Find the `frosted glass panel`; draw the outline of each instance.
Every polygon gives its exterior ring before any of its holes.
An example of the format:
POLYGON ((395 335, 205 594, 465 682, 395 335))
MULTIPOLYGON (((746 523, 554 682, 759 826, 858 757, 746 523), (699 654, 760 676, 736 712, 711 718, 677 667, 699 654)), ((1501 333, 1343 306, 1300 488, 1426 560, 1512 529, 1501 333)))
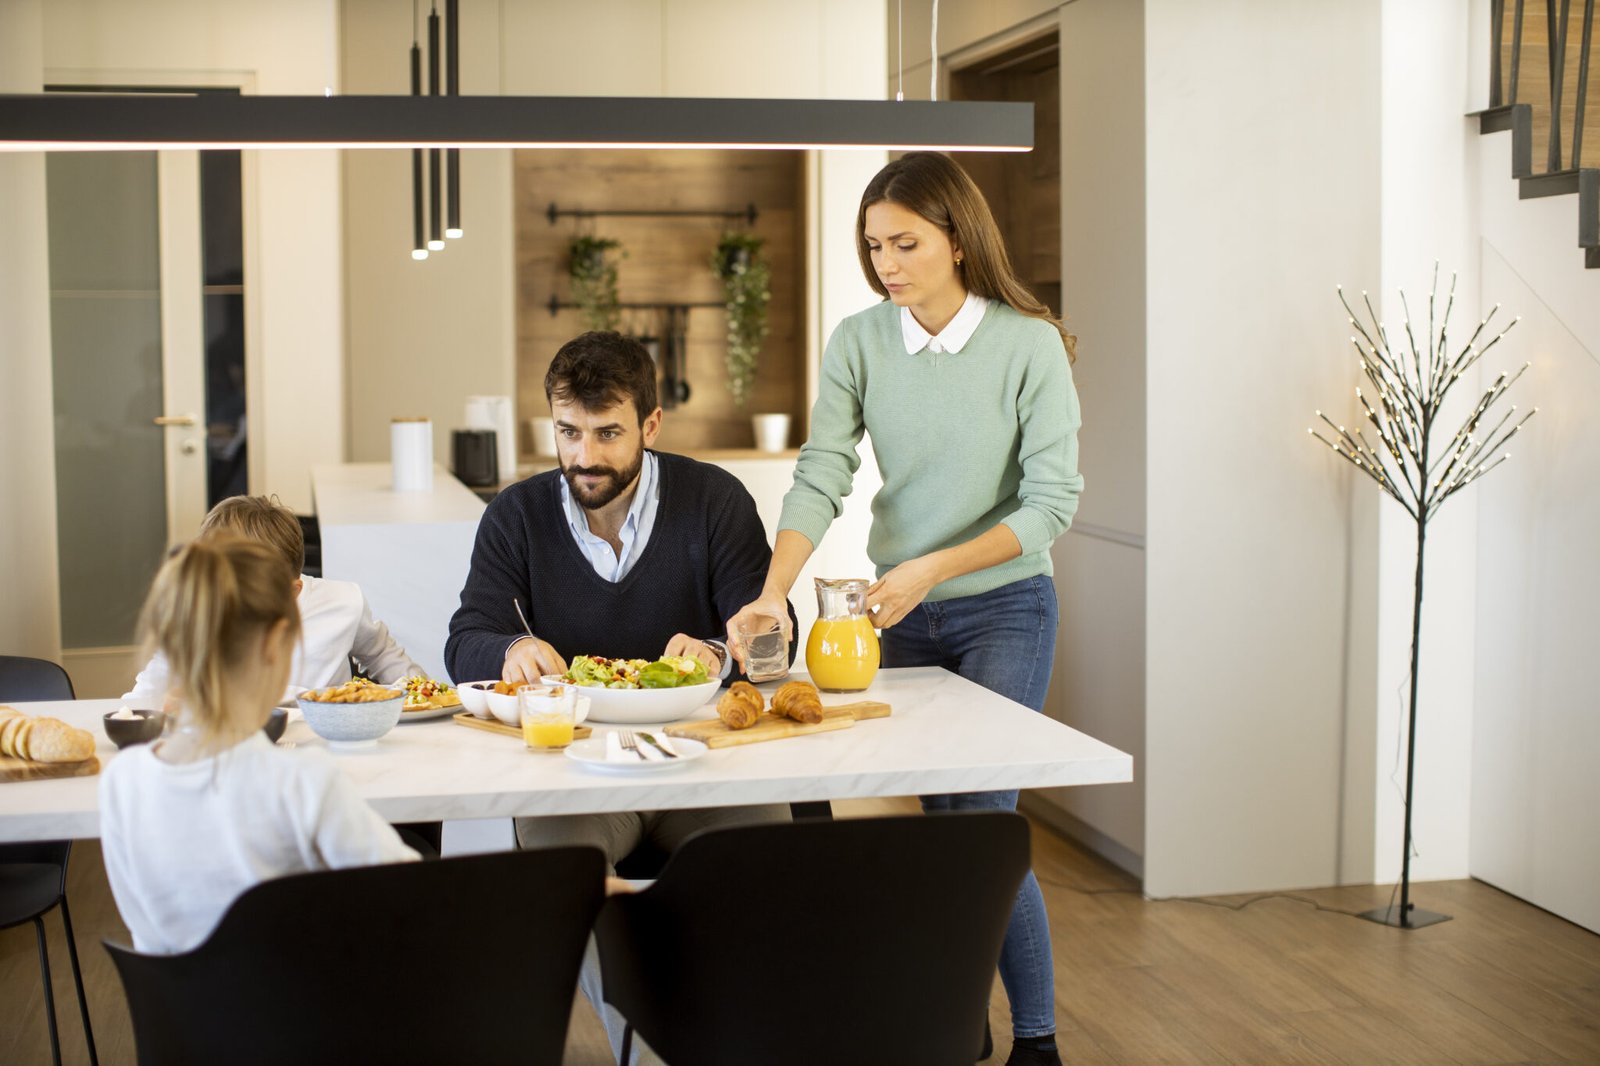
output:
POLYGON ((152 153, 52 153, 47 158, 54 398, 63 647, 80 649, 132 643, 138 611, 166 547, 166 495, 162 430, 152 423, 163 407, 156 154, 152 153))

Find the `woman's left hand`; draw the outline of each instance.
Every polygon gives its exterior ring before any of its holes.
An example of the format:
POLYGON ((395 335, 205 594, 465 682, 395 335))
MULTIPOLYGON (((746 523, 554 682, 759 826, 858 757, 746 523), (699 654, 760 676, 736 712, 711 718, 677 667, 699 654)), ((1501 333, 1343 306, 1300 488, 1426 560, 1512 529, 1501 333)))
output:
POLYGON ((873 626, 880 629, 888 629, 897 623, 921 602, 941 578, 936 565, 928 555, 909 560, 895 567, 868 588, 867 601, 873 626))

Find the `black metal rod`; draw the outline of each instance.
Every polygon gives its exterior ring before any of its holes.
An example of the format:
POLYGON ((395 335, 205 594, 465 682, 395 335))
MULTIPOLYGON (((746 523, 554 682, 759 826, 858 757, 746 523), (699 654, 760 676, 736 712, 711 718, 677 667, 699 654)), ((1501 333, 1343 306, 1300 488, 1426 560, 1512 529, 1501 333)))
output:
MULTIPOLYGON (((442 149, 429 149, 429 248, 437 251, 443 244, 442 177, 442 149)), ((435 7, 428 16, 428 53, 429 65, 428 74, 429 96, 436 97, 440 95, 440 19, 435 7)))
POLYGON ((1503 97, 1502 78, 1502 51, 1504 8, 1504 0, 1491 0, 1491 61, 1490 74, 1491 80, 1489 106, 1493 108, 1501 106, 1503 97))
POLYGON ((553 202, 547 207, 546 216, 551 225, 555 225, 559 217, 587 218, 610 217, 678 217, 740 219, 753 226, 759 216, 755 205, 749 202, 743 210, 725 210, 627 209, 607 210, 561 209, 553 202))
POLYGON ((1572 168, 1577 171, 1581 166, 1581 155, 1591 49, 1591 42, 1595 0, 1585 0, 1579 63, 1579 73, 1576 96, 1572 154, 1572 168))
MULTIPOLYGON (((426 255, 426 243, 424 229, 423 182, 423 149, 412 149, 412 165, 414 251, 419 251, 426 255)), ((410 51, 411 96, 421 95, 421 55, 419 46, 414 42, 410 51)))
POLYGON ((1513 31, 1513 39, 1511 69, 1508 104, 1514 105, 1517 101, 1520 58, 1524 8, 1524 0, 1515 0, 1513 31))
MULTIPOLYGON (((1414 766, 1416 743, 1417 708, 1420 626, 1423 597, 1424 554, 1426 523, 1426 510, 1419 510, 1417 525, 1417 552, 1414 585, 1414 605, 1412 638, 1409 717, 1407 745, 1405 807, 1401 893, 1399 924, 1403 929, 1410 926, 1411 905, 1409 896, 1410 866, 1412 847, 1412 817, 1414 793, 1414 766)), ((1423 436, 1424 444, 1420 469, 1426 469, 1427 447, 1427 432, 1425 428, 1423 436)))
MULTIPOLYGON (((459 95, 460 40, 459 35, 459 0, 446 0, 445 30, 447 65, 446 94, 453 97, 459 95)), ((447 149, 446 154, 447 213, 446 232, 448 236, 458 236, 462 233, 460 189, 460 149, 447 149)))
POLYGON ((1547 171, 1553 173, 1562 170, 1560 129, 1566 34, 1566 27, 1570 0, 1561 0, 1559 17, 1556 12, 1556 0, 1546 0, 1548 39, 1550 104, 1549 142, 1547 156, 1547 171))
MULTIPOLYGON (((613 305, 620 309, 632 310, 713 309, 724 309, 727 303, 719 301, 684 302, 659 301, 655 302, 624 302, 613 305)), ((546 304, 552 318, 561 310, 579 308, 584 305, 573 302, 560 300, 558 296, 552 295, 546 304)))

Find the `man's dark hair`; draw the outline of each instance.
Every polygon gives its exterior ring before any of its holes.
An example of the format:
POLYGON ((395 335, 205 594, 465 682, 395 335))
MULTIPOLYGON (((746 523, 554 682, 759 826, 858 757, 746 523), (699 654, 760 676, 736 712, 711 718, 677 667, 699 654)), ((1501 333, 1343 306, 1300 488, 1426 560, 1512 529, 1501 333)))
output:
POLYGON ((641 425, 658 405, 655 364, 646 350, 638 341, 614 331, 589 331, 563 344, 552 360, 544 381, 547 399, 564 403, 576 402, 589 412, 604 410, 630 397, 633 401, 641 425))

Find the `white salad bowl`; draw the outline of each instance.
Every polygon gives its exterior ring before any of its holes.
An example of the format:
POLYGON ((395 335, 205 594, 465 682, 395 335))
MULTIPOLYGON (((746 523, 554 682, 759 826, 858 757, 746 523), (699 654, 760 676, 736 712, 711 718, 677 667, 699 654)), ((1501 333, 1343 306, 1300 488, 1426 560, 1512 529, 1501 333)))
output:
MULTIPOLYGON (((578 686, 580 693, 590 699, 589 721, 610 724, 657 724, 679 721, 715 698, 720 687, 720 681, 712 679, 700 684, 658 689, 613 689, 596 686, 578 686)), ((551 685, 571 685, 559 675, 546 675, 541 681, 551 685)))

